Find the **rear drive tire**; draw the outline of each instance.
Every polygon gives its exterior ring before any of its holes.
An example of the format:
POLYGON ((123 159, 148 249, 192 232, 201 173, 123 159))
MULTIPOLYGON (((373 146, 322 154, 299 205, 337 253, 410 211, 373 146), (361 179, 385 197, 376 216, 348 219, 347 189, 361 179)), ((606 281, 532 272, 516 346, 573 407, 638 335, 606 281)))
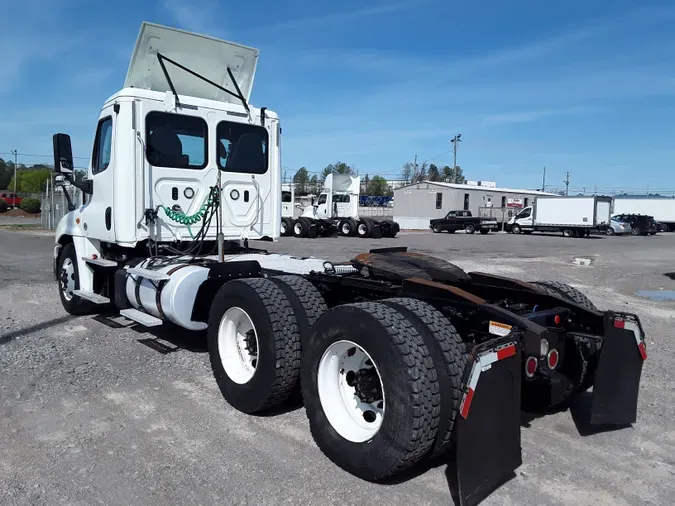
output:
POLYGON ((343 219, 339 224, 339 231, 340 235, 346 236, 350 236, 353 235, 354 230, 353 221, 350 219, 343 219))
POLYGON ((315 324, 303 354, 301 380, 302 393, 312 435, 317 445, 328 458, 345 470, 363 479, 374 481, 389 478, 411 467, 425 457, 433 447, 437 434, 441 402, 435 368, 428 349, 415 327, 403 314, 384 304, 373 302, 366 302, 335 307, 326 312, 315 324), (355 398, 358 404, 354 406, 350 401, 355 398))
POLYGON ((475 226, 472 224, 467 224, 464 229, 466 234, 474 234, 476 229, 475 230, 475 226))
POLYGON ((296 319, 302 344, 308 339, 313 325, 327 310, 327 306, 319 290, 309 281, 299 276, 291 275, 284 275, 270 278, 284 293, 290 304, 296 319))
POLYGON ((432 357, 437 374, 441 397, 440 414, 437 437, 431 454, 432 458, 441 457, 449 451, 451 446, 451 436, 463 392, 461 386, 463 375, 468 361, 464 343, 451 322, 439 311, 432 306, 420 300, 408 298, 383 299, 383 303, 395 309, 404 315, 422 337, 432 357))
POLYGON ((393 238, 399 233, 400 229, 400 227, 398 223, 397 222, 393 222, 390 235, 393 238))
POLYGON ((307 237, 311 222, 310 222, 308 218, 304 217, 299 217, 295 222, 293 226, 293 234, 295 237, 302 238, 307 237))
POLYGON ((256 278, 231 281, 220 288, 213 301, 209 316, 207 339, 211 365, 217 383, 225 400, 235 408, 246 413, 256 413, 276 406, 286 401, 297 384, 300 372, 301 344, 297 321, 290 301, 279 286, 269 279, 256 278))
POLYGON ((363 238, 368 238, 372 236, 373 230, 373 224, 370 220, 362 219, 357 226, 357 233, 358 237, 363 238))
POLYGON ((572 229, 564 229, 562 233, 563 236, 566 237, 570 238, 571 237, 575 237, 576 235, 574 230, 572 229))
POLYGON ((68 243, 62 249, 59 258, 58 283, 60 300, 66 312, 72 315, 84 315, 93 313, 93 304, 86 300, 74 294, 74 290, 80 289, 79 272, 75 247, 72 243, 68 243))

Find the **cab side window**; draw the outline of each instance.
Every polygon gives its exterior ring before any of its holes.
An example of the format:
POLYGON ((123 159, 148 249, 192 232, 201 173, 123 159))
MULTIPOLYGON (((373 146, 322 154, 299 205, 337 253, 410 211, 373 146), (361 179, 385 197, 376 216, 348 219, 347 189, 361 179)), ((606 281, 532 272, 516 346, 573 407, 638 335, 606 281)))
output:
POLYGON ((327 194, 321 194, 319 197, 318 201, 318 205, 325 204, 327 200, 327 194))
POLYGON ((94 150, 92 160, 92 170, 93 174, 97 174, 107 169, 111 161, 112 145, 112 138, 113 124, 112 117, 107 117, 99 120, 94 146, 94 150))

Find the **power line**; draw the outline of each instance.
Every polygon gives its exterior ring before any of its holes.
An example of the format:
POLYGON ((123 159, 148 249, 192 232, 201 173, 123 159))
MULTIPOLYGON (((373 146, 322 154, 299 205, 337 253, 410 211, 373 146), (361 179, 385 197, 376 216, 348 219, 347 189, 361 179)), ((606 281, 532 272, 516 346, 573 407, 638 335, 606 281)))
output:
MULTIPOLYGON (((0 154, 14 155, 15 154, 18 156, 32 157, 36 157, 53 158, 53 154, 42 154, 20 153, 16 153, 13 151, 9 151, 11 152, 0 152, 0 154)), ((87 157, 83 157, 73 156, 74 159, 81 159, 88 160, 91 158, 87 157)))

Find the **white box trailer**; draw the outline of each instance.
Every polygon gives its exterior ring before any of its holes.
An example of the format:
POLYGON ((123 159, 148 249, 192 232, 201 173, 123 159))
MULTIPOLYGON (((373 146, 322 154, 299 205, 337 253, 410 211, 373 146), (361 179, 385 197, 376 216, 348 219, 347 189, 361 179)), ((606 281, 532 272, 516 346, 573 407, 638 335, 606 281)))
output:
POLYGON ((675 231, 675 198, 659 197, 615 197, 613 203, 613 215, 622 214, 638 214, 651 216, 657 221, 667 226, 669 231, 675 231))
POLYGON ((556 197, 540 196, 535 198, 533 205, 525 208, 508 222, 506 229, 513 233, 530 233, 534 231, 547 232, 561 232, 566 237, 588 237, 592 231, 601 231, 606 229, 610 222, 612 197, 587 196, 575 197, 556 197))

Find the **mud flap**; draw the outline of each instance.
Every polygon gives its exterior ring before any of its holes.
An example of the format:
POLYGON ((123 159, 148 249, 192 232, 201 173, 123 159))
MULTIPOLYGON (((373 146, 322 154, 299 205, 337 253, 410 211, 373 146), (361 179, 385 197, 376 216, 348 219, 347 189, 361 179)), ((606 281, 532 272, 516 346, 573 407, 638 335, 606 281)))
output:
POLYGON ((647 356, 643 332, 637 316, 623 313, 610 313, 606 319, 605 334, 599 356, 592 396, 590 423, 596 425, 604 424, 617 425, 628 425, 634 423, 637 417, 637 407, 639 387, 643 363, 647 356))
POLYGON ((520 431, 521 359, 520 339, 511 336, 489 341, 487 349, 483 344, 474 355, 476 359, 467 370, 465 380, 466 389, 460 407, 460 412, 455 426, 456 448, 457 486, 460 506, 470 506, 478 504, 499 486, 515 475, 514 471, 522 464, 520 431))

